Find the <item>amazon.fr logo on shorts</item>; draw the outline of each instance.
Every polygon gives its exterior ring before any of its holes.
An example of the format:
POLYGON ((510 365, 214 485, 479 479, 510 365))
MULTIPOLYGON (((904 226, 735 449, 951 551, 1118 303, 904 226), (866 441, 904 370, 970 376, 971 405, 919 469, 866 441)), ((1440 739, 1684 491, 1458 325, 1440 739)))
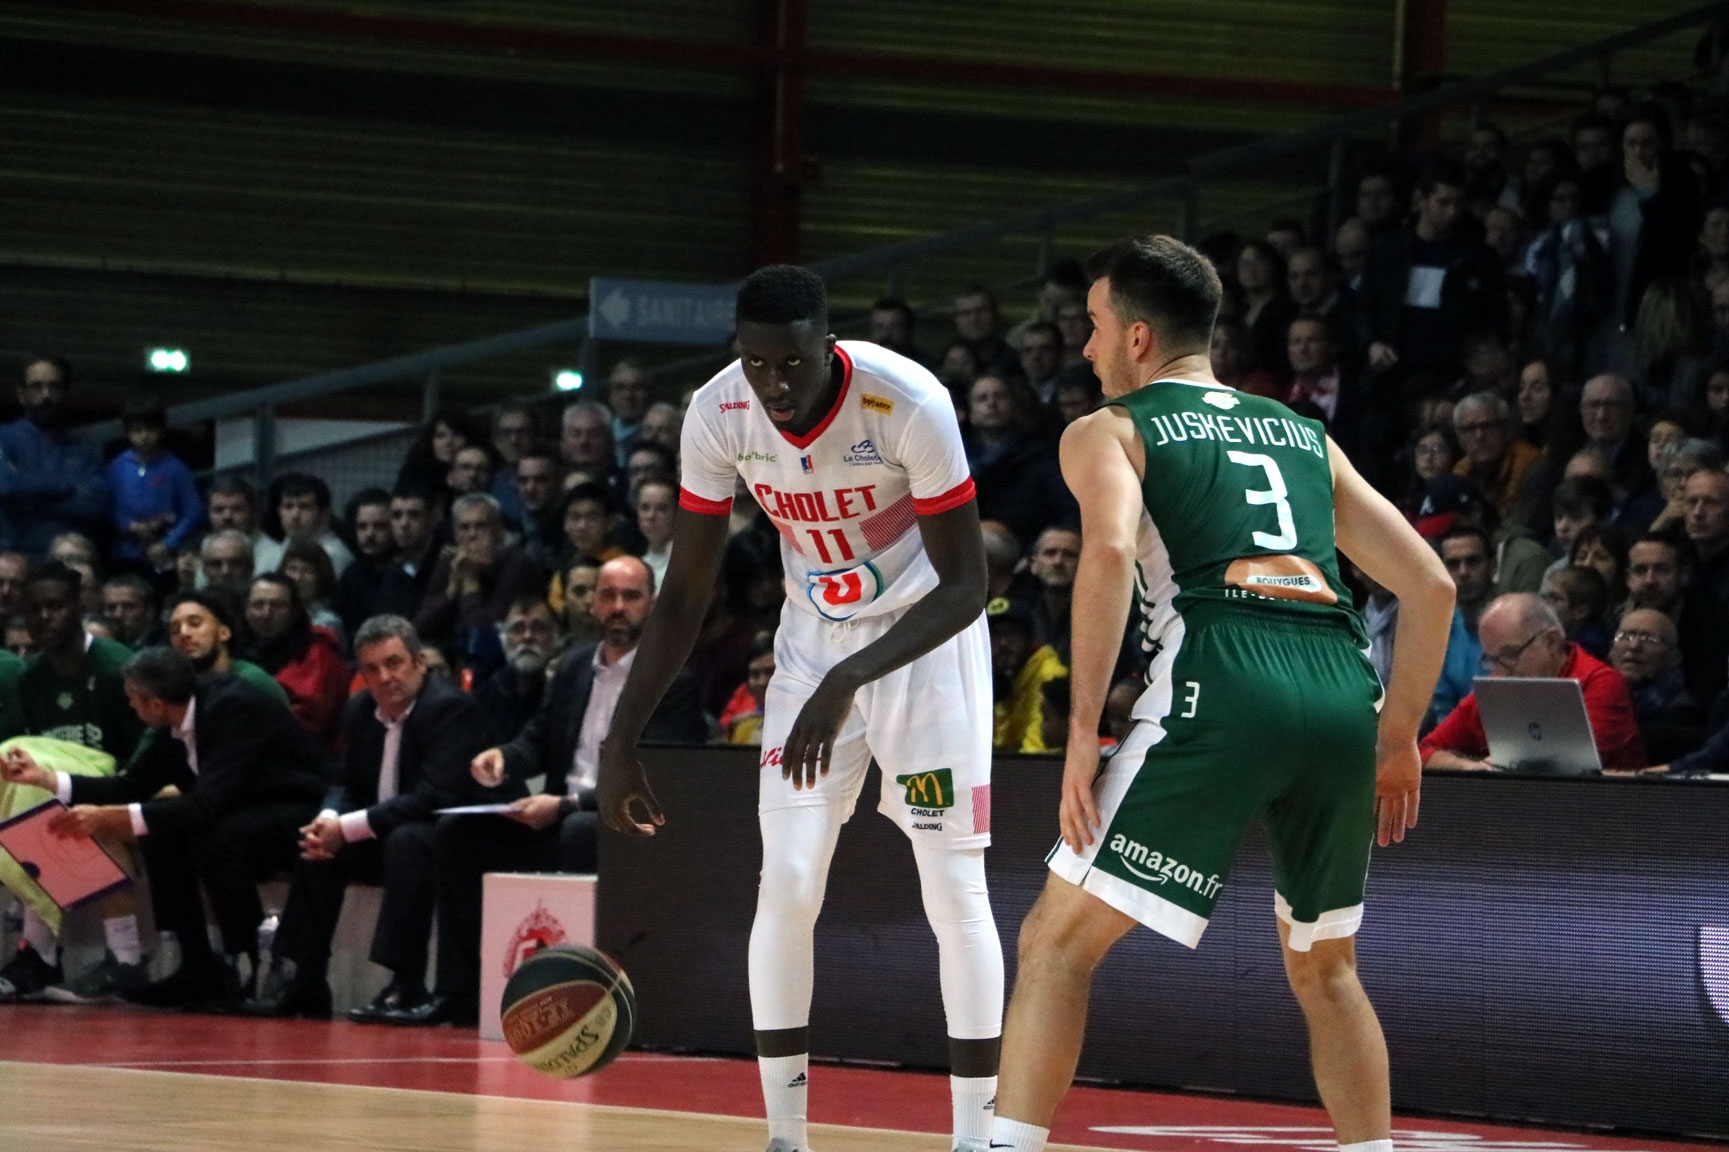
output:
POLYGON ((955 803, 954 789, 951 770, 945 768, 922 772, 895 776, 895 784, 905 787, 905 803, 910 807, 925 809, 946 809, 955 803))

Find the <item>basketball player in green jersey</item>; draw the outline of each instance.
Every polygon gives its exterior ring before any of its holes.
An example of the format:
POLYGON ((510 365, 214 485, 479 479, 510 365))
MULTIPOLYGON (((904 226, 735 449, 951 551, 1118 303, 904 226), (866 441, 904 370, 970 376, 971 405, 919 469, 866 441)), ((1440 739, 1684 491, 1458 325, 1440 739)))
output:
POLYGON ((1307 1020, 1317 1086, 1345 1152, 1391 1152, 1387 1054, 1379 1024, 1356 976, 1353 936, 1360 922, 1370 843, 1398 841, 1417 820, 1420 768, 1415 737, 1442 664, 1454 592, 1441 562, 1396 510, 1366 484, 1316 423, 1278 404, 1219 385, 1209 372, 1208 343, 1220 296, 1219 278, 1204 257, 1167 236, 1135 236, 1118 241, 1093 256, 1088 309, 1096 329, 1086 348, 1111 402, 1068 427, 1061 444, 1061 468, 1082 512, 1082 552, 1075 588, 1072 705, 1060 810, 1062 841, 1051 851, 1048 884, 1022 927, 1018 976, 1007 1020, 991 1149, 1039 1152, 1078 1062, 1093 971, 1118 938, 1138 922, 1191 947, 1198 944, 1246 823, 1264 819, 1274 855, 1275 911, 1287 974, 1307 1020), (1120 640, 1138 594, 1150 668, 1131 731, 1101 773, 1096 732, 1120 640), (1336 547, 1401 600, 1390 681, 1384 693, 1367 659, 1365 633, 1337 573, 1336 547))

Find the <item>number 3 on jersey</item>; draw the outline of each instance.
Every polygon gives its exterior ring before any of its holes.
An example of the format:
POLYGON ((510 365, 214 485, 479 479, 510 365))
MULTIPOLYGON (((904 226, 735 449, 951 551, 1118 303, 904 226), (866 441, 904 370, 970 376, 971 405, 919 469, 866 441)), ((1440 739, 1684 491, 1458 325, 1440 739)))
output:
POLYGON ((1288 490, 1275 460, 1265 455, 1230 450, 1227 455, 1232 462, 1248 467, 1261 469, 1266 475, 1269 485, 1267 489, 1245 489, 1245 501, 1252 506, 1274 504, 1279 531, 1277 535, 1255 530, 1251 535, 1252 541, 1258 547, 1279 551, 1288 551, 1297 545, 1297 537, 1291 505, 1287 501, 1288 490))

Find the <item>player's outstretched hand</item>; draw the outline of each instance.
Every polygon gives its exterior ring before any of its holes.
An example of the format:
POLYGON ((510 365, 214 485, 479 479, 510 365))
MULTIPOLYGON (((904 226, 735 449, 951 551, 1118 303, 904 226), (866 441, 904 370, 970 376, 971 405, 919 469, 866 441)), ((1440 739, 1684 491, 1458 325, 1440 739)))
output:
POLYGON ((1071 744, 1066 752, 1059 815, 1062 838, 1072 851, 1080 853, 1092 843, 1101 823, 1093 786, 1099 770, 1099 749, 1095 741, 1091 746, 1071 744))
POLYGON ((1376 796, 1376 838, 1378 845, 1384 847, 1403 840, 1407 829, 1417 826, 1422 770, 1421 758, 1414 739, 1381 741, 1377 748, 1376 796))
POLYGON ((603 741, 599 759, 596 803, 603 823, 613 830, 630 835, 651 836, 665 821, 665 817, 651 789, 633 743, 619 745, 615 751, 609 742, 603 741), (648 822, 638 822, 633 808, 639 803, 648 817, 648 822))
POLYGON ((815 786, 820 775, 827 775, 830 770, 835 741, 851 708, 856 690, 853 686, 837 681, 832 675, 826 677, 802 707, 786 740, 782 756, 782 779, 790 779, 795 789, 815 786))

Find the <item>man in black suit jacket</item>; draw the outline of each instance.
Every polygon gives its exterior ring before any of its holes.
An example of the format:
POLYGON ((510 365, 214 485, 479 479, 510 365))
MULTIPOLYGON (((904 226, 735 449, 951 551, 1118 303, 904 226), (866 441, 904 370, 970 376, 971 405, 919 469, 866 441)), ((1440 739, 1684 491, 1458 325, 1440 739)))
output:
POLYGON ((489 743, 486 718, 477 702, 442 676, 429 675, 422 644, 412 624, 398 615, 369 618, 356 632, 354 647, 365 689, 349 700, 344 717, 345 750, 340 778, 325 798, 321 813, 300 830, 301 849, 275 949, 276 958, 294 962, 294 977, 278 995, 248 1003, 250 1015, 328 1017, 332 1006, 327 977, 330 949, 348 882, 383 884, 383 896, 369 957, 395 975, 374 1001, 349 1013, 356 1021, 377 1022, 387 1010, 416 1006, 424 1000, 428 945, 435 902, 431 848, 437 809, 481 799, 468 771, 471 759, 489 743))
MULTIPOLYGON (((578 648, 563 659, 534 716, 514 741, 473 757, 473 778, 488 787, 521 789, 529 778, 545 774, 545 791, 516 800, 509 820, 491 816, 446 816, 439 821, 434 841, 438 889, 438 991, 421 1009, 391 1014, 393 1023, 415 1024, 470 1020, 477 1011, 483 874, 490 871, 594 872, 598 824, 594 795, 600 742, 608 728, 654 598, 652 573, 640 559, 626 556, 609 561, 599 569, 593 611, 604 627, 602 642, 578 648)), ((694 682, 683 674, 668 691, 649 726, 647 738, 686 743, 703 743, 707 733, 694 682)))
POLYGON ((333 774, 327 757, 282 702, 231 676, 198 677, 190 660, 170 648, 156 646, 133 655, 121 668, 127 700, 146 725, 167 732, 148 743, 122 773, 109 778, 63 775, 41 768, 19 753, 5 763, 5 778, 47 788, 72 807, 57 817, 50 829, 61 835, 137 838, 146 864, 158 928, 175 932, 183 958, 176 973, 129 996, 138 1002, 163 1006, 220 1001, 236 1007, 257 966, 256 939, 263 913, 256 884, 293 863, 300 826, 313 816, 333 774), (209 949, 200 894, 201 884, 217 915, 225 957, 220 961, 209 949))

